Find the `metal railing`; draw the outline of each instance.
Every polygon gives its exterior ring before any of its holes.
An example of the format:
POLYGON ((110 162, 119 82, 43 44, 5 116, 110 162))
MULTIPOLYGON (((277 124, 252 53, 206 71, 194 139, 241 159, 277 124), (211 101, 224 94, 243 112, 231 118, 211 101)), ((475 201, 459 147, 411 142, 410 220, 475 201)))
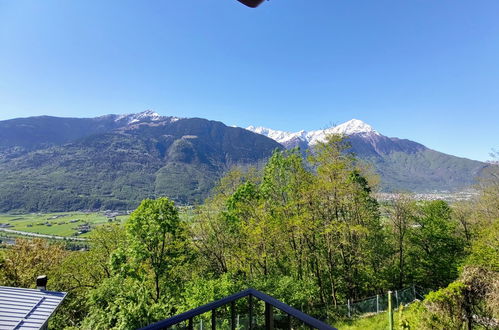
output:
POLYGON ((254 289, 251 288, 240 292, 177 315, 142 328, 142 330, 165 329, 169 328, 187 320, 187 329, 194 329, 194 317, 211 311, 211 329, 215 330, 217 325, 216 314, 216 309, 230 304, 230 326, 232 330, 236 330, 236 301, 242 298, 248 297, 248 330, 256 329, 253 322, 254 316, 254 303, 253 299, 257 298, 265 303, 265 329, 269 330, 274 328, 274 319, 273 308, 276 308, 283 312, 287 315, 286 326, 287 329, 292 329, 292 324, 291 319, 294 318, 302 322, 311 329, 328 330, 337 330, 337 329, 292 307, 291 307, 272 297, 254 289))

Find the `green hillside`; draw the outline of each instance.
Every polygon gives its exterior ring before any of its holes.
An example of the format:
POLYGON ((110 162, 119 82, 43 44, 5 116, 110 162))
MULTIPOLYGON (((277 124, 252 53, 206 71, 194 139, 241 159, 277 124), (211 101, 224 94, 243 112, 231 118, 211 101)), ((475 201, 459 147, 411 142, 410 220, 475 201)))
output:
POLYGON ((399 152, 393 152, 376 156, 363 158, 373 164, 375 169, 381 178, 381 187, 383 191, 402 191, 425 192, 447 190, 451 191, 462 189, 468 186, 473 186, 477 179, 488 165, 481 162, 453 156, 442 153, 429 149, 424 149, 413 153, 399 152))
POLYGON ((29 152, 17 157, 0 159, 0 213, 14 210, 27 212, 44 211, 56 212, 60 211, 110 209, 134 209, 142 199, 167 196, 182 204, 198 203, 206 197, 217 179, 233 165, 253 164, 265 159, 280 145, 270 139, 239 128, 227 127, 221 123, 200 119, 186 119, 171 123, 153 124, 149 123, 127 127, 107 133, 92 135, 70 143, 29 152))

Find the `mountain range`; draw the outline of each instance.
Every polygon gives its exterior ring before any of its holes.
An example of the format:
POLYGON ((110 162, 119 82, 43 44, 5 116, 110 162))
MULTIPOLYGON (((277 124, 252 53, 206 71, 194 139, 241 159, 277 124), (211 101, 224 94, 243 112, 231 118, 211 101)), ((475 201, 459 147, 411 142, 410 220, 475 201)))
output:
POLYGON ((413 141, 386 137, 361 121, 355 120, 324 130, 291 133, 259 127, 240 128, 227 126, 220 122, 197 118, 184 118, 161 116, 151 110, 136 114, 122 115, 109 115, 93 118, 63 118, 46 116, 23 118, 0 121, 0 212, 62 211, 92 209, 134 209, 142 199, 168 196, 183 205, 202 202, 221 175, 234 165, 243 166, 261 164, 277 149, 299 147, 303 150, 312 148, 328 134, 335 133, 347 136, 353 151, 362 160, 372 164, 381 177, 381 187, 384 191, 407 190, 413 191, 456 190, 471 184, 489 164, 439 153, 413 141))
POLYGON ((286 148, 299 147, 303 150, 312 148, 319 142, 323 142, 328 134, 340 134, 346 137, 351 146, 350 151, 362 160, 372 165, 381 178, 381 189, 388 192, 399 191, 427 192, 438 191, 454 191, 462 189, 475 183, 476 178, 490 165, 486 163, 450 155, 430 149, 419 143, 405 139, 384 136, 369 125, 358 119, 353 119, 340 125, 323 130, 291 132, 280 131, 267 128, 250 126, 248 130, 271 138, 286 148))
POLYGON ((283 148, 280 144, 266 137, 241 128, 227 126, 220 122, 197 118, 181 118, 160 116, 151 110, 137 114, 127 115, 109 115, 90 119, 47 117, 33 117, 0 121, 0 212, 13 211, 61 211, 91 209, 134 209, 143 198, 153 198, 166 195, 183 204, 202 202, 219 177, 233 165, 247 165, 262 162, 276 149, 283 148))

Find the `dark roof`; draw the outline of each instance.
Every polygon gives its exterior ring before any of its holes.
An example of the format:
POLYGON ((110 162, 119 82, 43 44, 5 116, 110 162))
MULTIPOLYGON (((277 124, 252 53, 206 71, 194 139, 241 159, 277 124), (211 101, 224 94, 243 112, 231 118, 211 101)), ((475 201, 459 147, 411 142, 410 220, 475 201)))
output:
POLYGON ((67 294, 63 292, 54 292, 42 290, 11 287, 0 286, 0 329, 10 329, 14 330, 21 329, 39 329, 47 322, 49 318, 54 312, 67 294))

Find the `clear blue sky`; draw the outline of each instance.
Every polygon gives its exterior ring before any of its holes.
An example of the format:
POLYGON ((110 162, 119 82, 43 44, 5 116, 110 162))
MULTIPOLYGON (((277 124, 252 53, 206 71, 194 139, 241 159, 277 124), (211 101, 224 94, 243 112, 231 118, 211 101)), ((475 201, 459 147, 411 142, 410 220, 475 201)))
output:
POLYGON ((319 129, 354 118, 363 120, 385 135, 412 139, 439 151, 485 161, 491 148, 499 148, 499 0, 390 0, 363 1, 357 0, 272 0, 255 9, 246 8, 234 0, 0 0, 0 119, 41 115, 90 117, 111 113, 131 113, 152 109, 163 115, 208 118, 239 126, 258 125, 289 131, 319 129))

